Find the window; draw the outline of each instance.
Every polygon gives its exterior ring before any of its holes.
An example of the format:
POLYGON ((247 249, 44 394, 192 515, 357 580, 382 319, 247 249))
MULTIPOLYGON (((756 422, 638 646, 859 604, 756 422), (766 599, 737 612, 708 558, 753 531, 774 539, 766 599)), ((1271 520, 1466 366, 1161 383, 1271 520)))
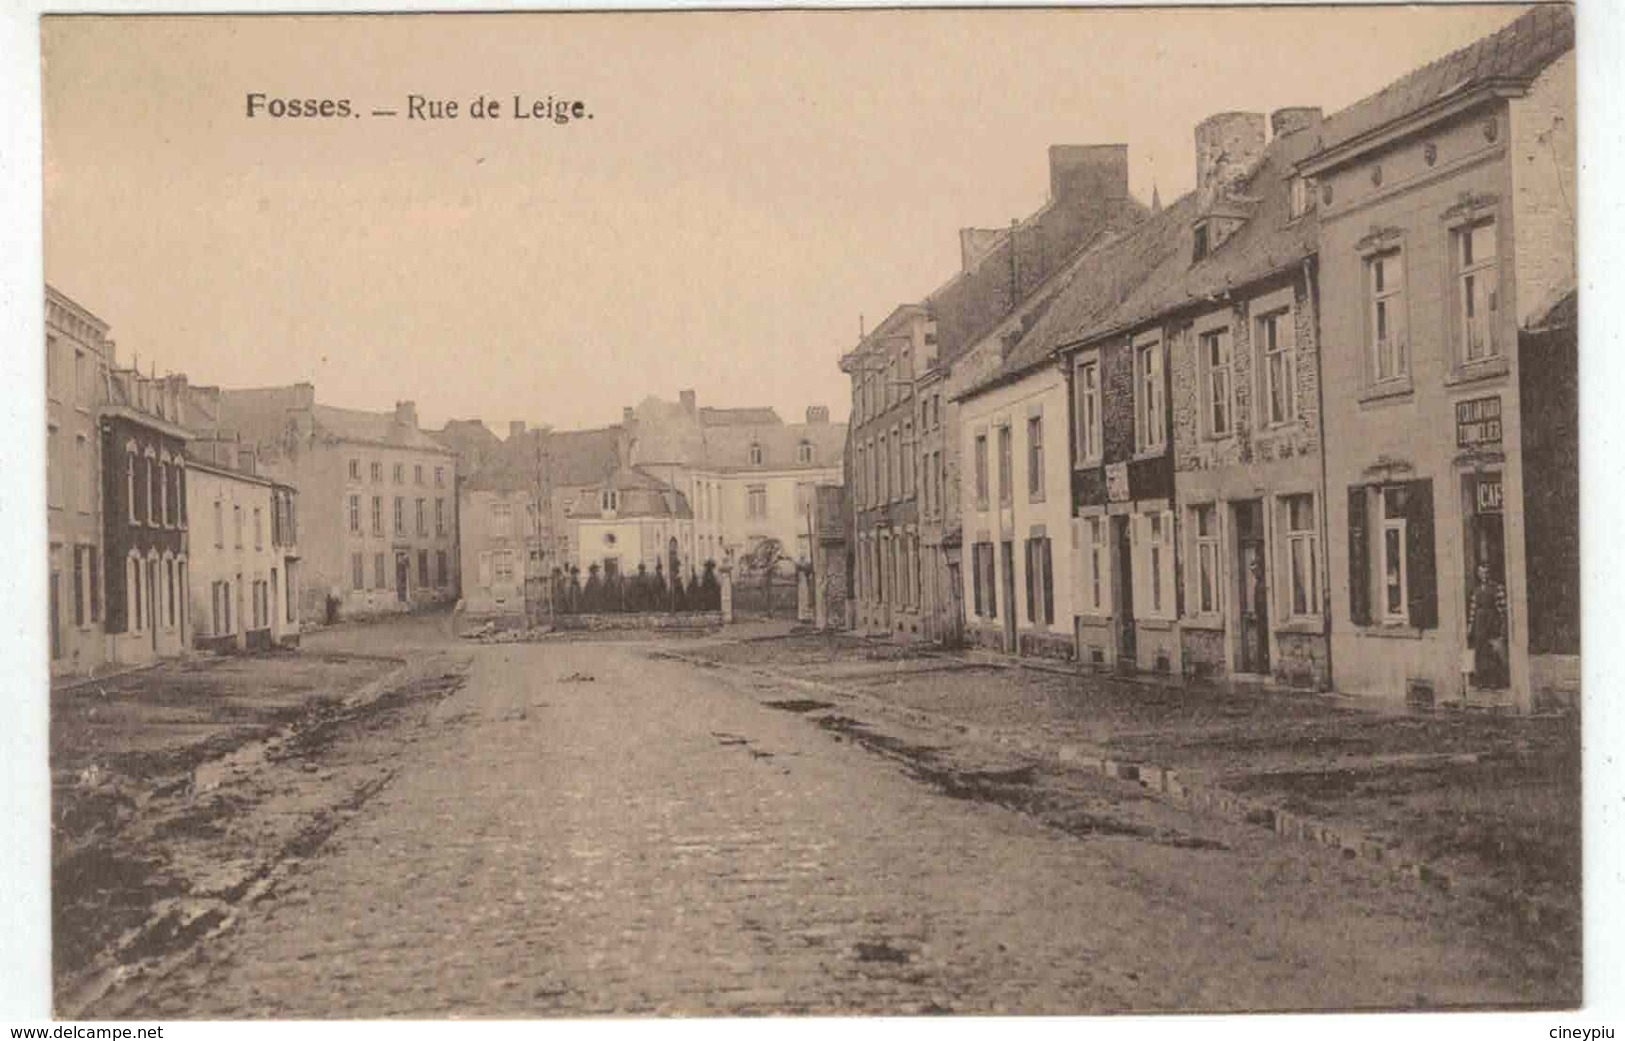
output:
POLYGON ((1026 587, 1028 619, 1035 625, 1047 625, 1053 621, 1053 584, 1051 562, 1051 540, 1046 537, 1029 538, 1025 543, 1027 579, 1026 587))
POLYGON ((1372 256, 1366 262, 1369 309, 1369 329, 1373 379, 1379 383, 1408 378, 1408 358, 1406 337, 1403 259, 1398 250, 1372 256))
POLYGON ((1147 452, 1161 448, 1165 442, 1164 419, 1164 396, 1162 372, 1162 356, 1160 342, 1138 347, 1135 351, 1135 375, 1136 443, 1138 451, 1147 452))
POLYGON ((214 544, 216 548, 224 548, 223 502, 217 498, 213 503, 214 511, 214 544))
POLYGON ((414 464, 414 483, 421 486, 424 482, 424 469, 422 464, 414 464))
POLYGON ((159 526, 159 517, 157 513, 159 498, 157 491, 157 461, 150 453, 146 460, 146 493, 144 503, 145 518, 149 526, 159 526))
POLYGON ((1098 360, 1091 360, 1077 365, 1075 382, 1076 404, 1076 425, 1077 457, 1080 462, 1100 460, 1102 453, 1102 429, 1101 392, 1098 360))
POLYGON ((512 585, 514 577, 514 556, 512 552, 506 551, 499 551, 492 554, 495 584, 512 585))
POLYGON ((601 491, 600 500, 600 508, 602 512, 611 513, 618 511, 619 505, 619 494, 617 489, 606 489, 601 491))
POLYGON ((1196 545, 1196 577, 1195 606, 1198 614, 1215 614, 1221 610, 1221 590, 1219 573, 1220 547, 1216 506, 1211 503, 1194 507, 1191 511, 1196 545))
POLYGON ((1042 501, 1045 490, 1043 428, 1041 416, 1028 417, 1027 425, 1028 459, 1027 458, 1029 499, 1034 502, 1042 501))
POLYGON ((1160 614, 1165 612, 1162 567, 1162 557, 1166 552, 1164 522, 1163 514, 1151 514, 1149 521, 1149 547, 1151 591, 1151 611, 1160 614))
POLYGON ((349 475, 349 480, 353 482, 359 482, 360 478, 360 461, 357 459, 350 459, 348 463, 349 475))
POLYGON ((1273 425, 1286 423, 1296 419, 1296 373, 1292 319, 1290 310, 1280 310, 1260 317, 1257 321, 1257 337, 1263 357, 1265 408, 1266 423, 1273 425))
POLYGON ((903 437, 900 447, 902 483, 901 495, 906 498, 915 495, 915 453, 917 445, 914 439, 914 428, 912 419, 903 426, 903 437))
POLYGON ((999 500, 1001 505, 1010 505, 1012 501, 1012 479, 1013 453, 1011 429, 1008 425, 1003 425, 998 428, 998 480, 999 500))
POLYGON ((351 533, 356 534, 361 532, 360 509, 360 495, 348 495, 348 528, 351 533))
POLYGON ((1203 395, 1204 423, 1208 436, 1217 438, 1233 434, 1234 406, 1231 339, 1228 327, 1201 333, 1198 339, 1203 395))
POLYGON ((90 606, 90 621, 94 623, 101 621, 101 586, 100 561, 98 548, 90 545, 87 549, 88 567, 88 590, 90 606))
POLYGON ((371 529, 373 534, 380 536, 384 534, 384 526, 382 508, 382 497, 376 495, 371 498, 371 529))
POLYGON ((178 599, 176 595, 177 584, 176 579, 176 562, 172 559, 166 562, 168 586, 167 606, 168 626, 174 628, 177 620, 176 615, 178 599))
POLYGON ((365 586, 363 555, 359 553, 353 553, 351 562, 352 566, 352 589, 361 591, 365 586))
POLYGON ((991 542, 981 542, 973 545, 972 571, 974 610, 978 616, 991 619, 997 616, 995 576, 994 547, 991 542))
MULTIPOLYGON (((1417 480, 1400 484, 1350 487, 1348 501, 1350 617, 1355 624, 1407 625, 1420 629, 1436 628, 1438 621, 1431 480, 1417 480)), ((1304 519, 1312 529, 1313 516, 1304 519)))
POLYGON ((158 504, 155 514, 154 523, 166 526, 171 525, 169 491, 169 467, 167 462, 160 461, 157 468, 158 484, 158 504))
POLYGON ((1320 558, 1314 501, 1311 494, 1288 495, 1282 499, 1289 579, 1288 617, 1316 617, 1321 613, 1320 558))
POLYGON ((256 551, 263 548, 263 526, 262 509, 259 507, 254 507, 253 512, 254 543, 256 551))
POLYGON ((421 536, 426 536, 428 532, 426 505, 425 498, 417 498, 415 502, 416 533, 421 536))
POLYGON ((504 538, 512 536, 512 514, 511 505, 507 503, 492 503, 491 508, 491 533, 493 537, 504 538))
POLYGON ((762 446, 758 443, 753 442, 749 448, 749 463, 753 466, 760 466, 763 462, 763 451, 762 446))
POLYGON ((129 587, 131 603, 130 613, 134 620, 134 630, 139 631, 143 629, 143 614, 144 606, 141 581, 141 564, 137 558, 132 557, 129 561, 130 577, 130 583, 129 587))
POLYGON ((1315 182, 1310 178, 1298 176, 1291 179, 1289 187, 1289 220, 1295 220, 1315 208, 1315 182))
POLYGON ((1203 260, 1209 252, 1209 229, 1206 223, 1200 223, 1194 228, 1193 237, 1193 262, 1203 260))
POLYGON ((989 493, 988 456, 988 440, 986 434, 978 434, 975 439, 975 486, 978 509, 984 510, 988 507, 989 493))
POLYGON ((429 557, 429 551, 421 548, 418 552, 418 575, 419 585, 426 587, 430 585, 429 557))
POLYGON ((128 510, 128 521, 133 524, 137 522, 136 503, 136 455, 133 449, 127 451, 126 466, 126 491, 128 510))
POLYGON ((93 511, 96 500, 97 468, 90 463, 89 442, 85 435, 81 434, 76 437, 76 459, 77 471, 84 482, 80 492, 79 511, 87 513, 93 511))
POLYGON ((1133 519, 1134 563, 1133 572, 1135 612, 1149 617, 1171 618, 1175 607, 1173 591, 1172 515, 1166 512, 1135 515, 1133 519))
POLYGON ((887 434, 881 434, 878 443, 879 457, 877 471, 878 482, 877 493, 877 501, 883 503, 889 501, 891 484, 891 457, 888 438, 887 434))
POLYGON ((185 529, 187 525, 186 471, 183 463, 177 463, 175 470, 175 478, 176 492, 175 496, 180 528, 185 529))
POLYGON ((1457 288, 1458 357, 1462 362, 1471 363, 1498 356, 1501 352, 1496 333, 1496 314, 1498 307, 1498 254, 1495 221, 1481 221, 1453 232, 1454 253, 1457 269, 1457 288))
POLYGON ((1086 548, 1089 583, 1090 606, 1097 612, 1102 611, 1105 605, 1106 577, 1104 570, 1106 565, 1105 541, 1106 523, 1103 517, 1095 516, 1086 519, 1086 529, 1087 543, 1086 548))
POLYGON ((752 519, 761 519, 767 516, 767 491, 765 485, 752 485, 747 488, 747 516, 752 519))
POLYGON ((811 464, 813 461, 813 447, 810 441, 804 440, 798 444, 797 453, 797 462, 801 464, 811 464))
POLYGON ((374 587, 378 589, 384 589, 388 588, 386 555, 382 553, 374 553, 374 587))
POLYGON ((392 473, 393 483, 398 484, 404 483, 404 463, 394 463, 392 473))
POLYGON ((446 550, 436 550, 436 586, 444 588, 448 583, 448 556, 446 550))
POLYGON ((436 488, 444 487, 444 467, 438 466, 434 468, 434 484, 436 488))
POLYGON ((370 466, 370 475, 372 483, 382 483, 382 463, 378 461, 373 461, 370 466))
POLYGON ((445 500, 438 497, 435 501, 435 527, 437 536, 444 536, 446 533, 445 514, 445 500))
POLYGON ((393 500, 393 529, 395 534, 405 534, 405 526, 404 499, 400 496, 395 496, 393 500))

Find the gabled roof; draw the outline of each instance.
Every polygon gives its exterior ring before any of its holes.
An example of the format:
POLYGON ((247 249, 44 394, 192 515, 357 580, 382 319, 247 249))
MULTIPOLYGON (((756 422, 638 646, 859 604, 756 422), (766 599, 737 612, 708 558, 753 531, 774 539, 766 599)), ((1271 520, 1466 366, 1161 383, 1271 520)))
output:
POLYGON ((712 428, 705 430, 705 454, 703 462, 696 464, 708 469, 723 471, 818 469, 841 465, 848 427, 845 423, 780 424, 712 428), (811 462, 799 462, 799 448, 804 443, 811 446, 812 454, 811 462), (751 445, 761 447, 760 464, 751 462, 751 445))
POLYGON ((1081 341, 1109 315, 1158 267, 1183 248, 1188 251, 1189 227, 1196 214, 1196 195, 1189 193, 1158 214, 1108 232, 1074 257, 1047 287, 1035 320, 999 364, 960 394, 965 397, 1009 381, 1041 365, 1062 348, 1081 341))
POLYGON ((701 407, 699 411, 701 425, 707 427, 775 424, 782 423, 782 419, 772 407, 721 408, 709 407, 701 407))
POLYGON ((619 444, 623 429, 618 426, 576 431, 554 431, 544 434, 543 448, 546 454, 548 471, 552 483, 566 486, 597 485, 618 467, 620 462, 619 444))
POLYGON ((1325 119, 1320 134, 1322 152, 1335 150, 1386 126, 1418 114, 1437 103, 1468 94, 1478 88, 1500 84, 1523 85, 1575 46, 1574 10, 1569 3, 1539 5, 1499 31, 1407 74, 1370 96, 1325 119))
POLYGON ((326 435, 340 440, 414 449, 448 455, 454 454, 452 450, 433 437, 414 426, 410 427, 396 421, 394 414, 365 411, 317 404, 311 410, 317 436, 326 435))

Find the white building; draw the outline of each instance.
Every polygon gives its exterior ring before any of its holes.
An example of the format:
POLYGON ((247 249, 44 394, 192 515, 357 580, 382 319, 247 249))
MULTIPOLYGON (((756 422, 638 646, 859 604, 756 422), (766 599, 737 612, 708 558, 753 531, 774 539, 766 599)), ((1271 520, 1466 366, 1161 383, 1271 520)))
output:
POLYGON ((252 473, 252 456, 244 453, 230 464, 220 445, 196 445, 189 466, 187 515, 191 518, 189 604, 193 644, 200 648, 221 650, 262 648, 296 642, 299 633, 297 553, 293 535, 293 489, 252 473))

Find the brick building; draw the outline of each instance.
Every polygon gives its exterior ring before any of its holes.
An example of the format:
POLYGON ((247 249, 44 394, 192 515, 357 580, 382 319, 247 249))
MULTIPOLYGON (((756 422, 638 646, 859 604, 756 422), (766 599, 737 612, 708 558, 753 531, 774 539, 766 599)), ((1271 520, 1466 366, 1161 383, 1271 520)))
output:
POLYGON ((1578 591, 1576 424, 1572 295, 1576 286, 1574 13, 1570 6, 1539 6, 1497 33, 1425 67, 1324 121, 1319 148, 1297 166, 1319 193, 1327 484, 1337 507, 1327 510, 1333 610, 1332 653, 1337 686, 1352 693, 1531 704, 1541 695, 1577 689, 1578 591))

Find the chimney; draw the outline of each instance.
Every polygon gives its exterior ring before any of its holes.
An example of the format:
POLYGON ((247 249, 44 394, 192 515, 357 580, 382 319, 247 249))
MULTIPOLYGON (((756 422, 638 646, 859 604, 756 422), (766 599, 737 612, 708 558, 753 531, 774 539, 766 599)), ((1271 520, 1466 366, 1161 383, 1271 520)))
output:
POLYGON ((827 424, 829 421, 829 410, 827 406, 818 405, 806 407, 806 423, 810 425, 817 424, 827 424))
POLYGON ((1106 144, 1102 145, 1053 145, 1049 147, 1050 191, 1051 199, 1056 202, 1086 202, 1095 206, 1128 199, 1128 157, 1126 144, 1106 144))
POLYGON ((395 420, 399 425, 412 429, 416 429, 418 424, 415 401, 397 401, 395 405, 395 420))
POLYGON ((693 389, 680 390, 680 400, 681 406, 686 413, 692 417, 697 415, 697 405, 696 394, 693 389))
POLYGON ((509 424, 509 441, 516 440, 524 435, 526 428, 526 422, 522 420, 511 420, 509 424))
POLYGON ((623 406, 622 419, 622 423, 631 424, 634 420, 634 408, 631 406, 623 406))
POLYGON ((1321 107, 1302 107, 1288 107, 1275 110, 1270 117, 1271 132, 1275 139, 1305 130, 1312 130, 1318 128, 1324 118, 1321 107))
POLYGON ((1255 164, 1262 155, 1265 145, 1265 118, 1262 113, 1228 112, 1210 116, 1198 125, 1195 130, 1197 188, 1200 211, 1206 213, 1217 198, 1255 164))

